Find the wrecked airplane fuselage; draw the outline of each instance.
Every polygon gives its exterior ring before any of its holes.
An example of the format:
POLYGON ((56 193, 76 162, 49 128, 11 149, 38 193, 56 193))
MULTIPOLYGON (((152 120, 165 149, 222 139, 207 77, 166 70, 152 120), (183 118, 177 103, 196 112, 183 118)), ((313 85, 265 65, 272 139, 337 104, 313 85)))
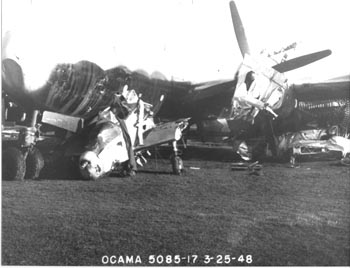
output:
POLYGON ((93 127, 88 133, 87 143, 84 147, 84 152, 82 152, 79 158, 79 170, 83 178, 95 180, 105 176, 116 170, 121 171, 125 174, 133 175, 137 169, 137 165, 141 165, 147 161, 143 155, 151 148, 158 145, 172 143, 174 152, 173 156, 171 157, 174 174, 179 174, 183 168, 182 161, 177 154, 177 148, 176 144, 182 137, 184 129, 188 126, 188 122, 189 118, 164 123, 154 124, 153 117, 143 116, 149 112, 148 108, 144 109, 147 105, 138 99, 137 104, 131 112, 123 119, 116 115, 117 111, 108 109, 100 113, 93 127), (139 111, 145 109, 144 113, 139 111))

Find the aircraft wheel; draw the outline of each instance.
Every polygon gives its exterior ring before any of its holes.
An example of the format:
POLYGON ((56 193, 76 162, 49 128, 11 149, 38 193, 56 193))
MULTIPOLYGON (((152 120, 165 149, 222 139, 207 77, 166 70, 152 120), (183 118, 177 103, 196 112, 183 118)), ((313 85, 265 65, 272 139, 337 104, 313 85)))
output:
POLYGON ((29 151, 26 160, 26 168, 25 179, 29 179, 30 180, 39 178, 40 172, 44 166, 44 159, 41 153, 37 148, 33 148, 33 149, 29 151))
POLYGON ((182 159, 178 156, 174 156, 174 155, 171 157, 171 161, 173 172, 176 175, 181 175, 183 173, 184 169, 183 163, 182 159))
POLYGON ((2 176, 4 180, 11 180, 20 181, 24 180, 24 176, 26 171, 26 162, 23 154, 18 148, 14 147, 10 147, 6 149, 5 149, 2 156, 2 176))
POLYGON ((349 166, 350 168, 350 157, 348 156, 343 158, 340 160, 340 162, 341 164, 347 166, 349 166))

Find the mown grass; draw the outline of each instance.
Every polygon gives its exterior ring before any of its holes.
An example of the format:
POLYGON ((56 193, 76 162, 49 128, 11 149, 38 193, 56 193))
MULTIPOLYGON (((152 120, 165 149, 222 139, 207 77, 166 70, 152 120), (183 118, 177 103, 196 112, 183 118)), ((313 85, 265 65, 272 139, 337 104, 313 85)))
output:
MULTIPOLYGON (((102 265, 101 258, 105 255, 141 255, 142 265, 147 265, 148 256, 153 254, 186 256, 194 254, 200 256, 195 265, 203 265, 203 255, 253 255, 253 265, 313 265, 350 265, 350 172, 348 168, 336 166, 329 162, 307 163, 296 169, 276 164, 265 164, 261 176, 248 175, 245 171, 231 171, 229 162, 186 160, 187 172, 181 176, 166 174, 171 169, 168 163, 153 160, 144 172, 139 172, 135 178, 121 178, 111 177, 97 182, 60 178, 21 182, 2 182, 2 265, 102 265), (156 168, 162 172, 158 173, 150 172, 156 168)), ((246 265, 233 260, 229 265, 246 265)), ((180 265, 190 265, 184 259, 180 265)))

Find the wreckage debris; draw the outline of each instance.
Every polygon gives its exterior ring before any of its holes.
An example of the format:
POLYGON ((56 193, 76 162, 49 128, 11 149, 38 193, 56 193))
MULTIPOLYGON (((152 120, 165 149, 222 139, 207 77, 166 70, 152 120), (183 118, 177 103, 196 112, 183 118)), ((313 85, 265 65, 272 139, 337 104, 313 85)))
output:
POLYGON ((260 173, 262 169, 262 165, 257 161, 253 163, 243 162, 232 163, 231 166, 231 170, 240 171, 248 171, 249 175, 260 175, 260 173))

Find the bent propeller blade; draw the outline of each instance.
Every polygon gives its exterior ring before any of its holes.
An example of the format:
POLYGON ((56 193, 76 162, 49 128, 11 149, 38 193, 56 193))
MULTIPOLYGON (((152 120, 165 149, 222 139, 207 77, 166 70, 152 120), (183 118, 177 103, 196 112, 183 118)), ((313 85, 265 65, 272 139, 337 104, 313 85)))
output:
POLYGON ((243 58, 245 54, 250 54, 250 51, 245 32, 240 16, 238 10, 234 1, 231 1, 230 4, 231 15, 234 28, 236 37, 243 58))
POLYGON ((289 60, 286 61, 273 66, 272 68, 282 73, 290 71, 304 66, 319 60, 328 56, 332 54, 331 50, 325 50, 321 51, 305 55, 289 60))

